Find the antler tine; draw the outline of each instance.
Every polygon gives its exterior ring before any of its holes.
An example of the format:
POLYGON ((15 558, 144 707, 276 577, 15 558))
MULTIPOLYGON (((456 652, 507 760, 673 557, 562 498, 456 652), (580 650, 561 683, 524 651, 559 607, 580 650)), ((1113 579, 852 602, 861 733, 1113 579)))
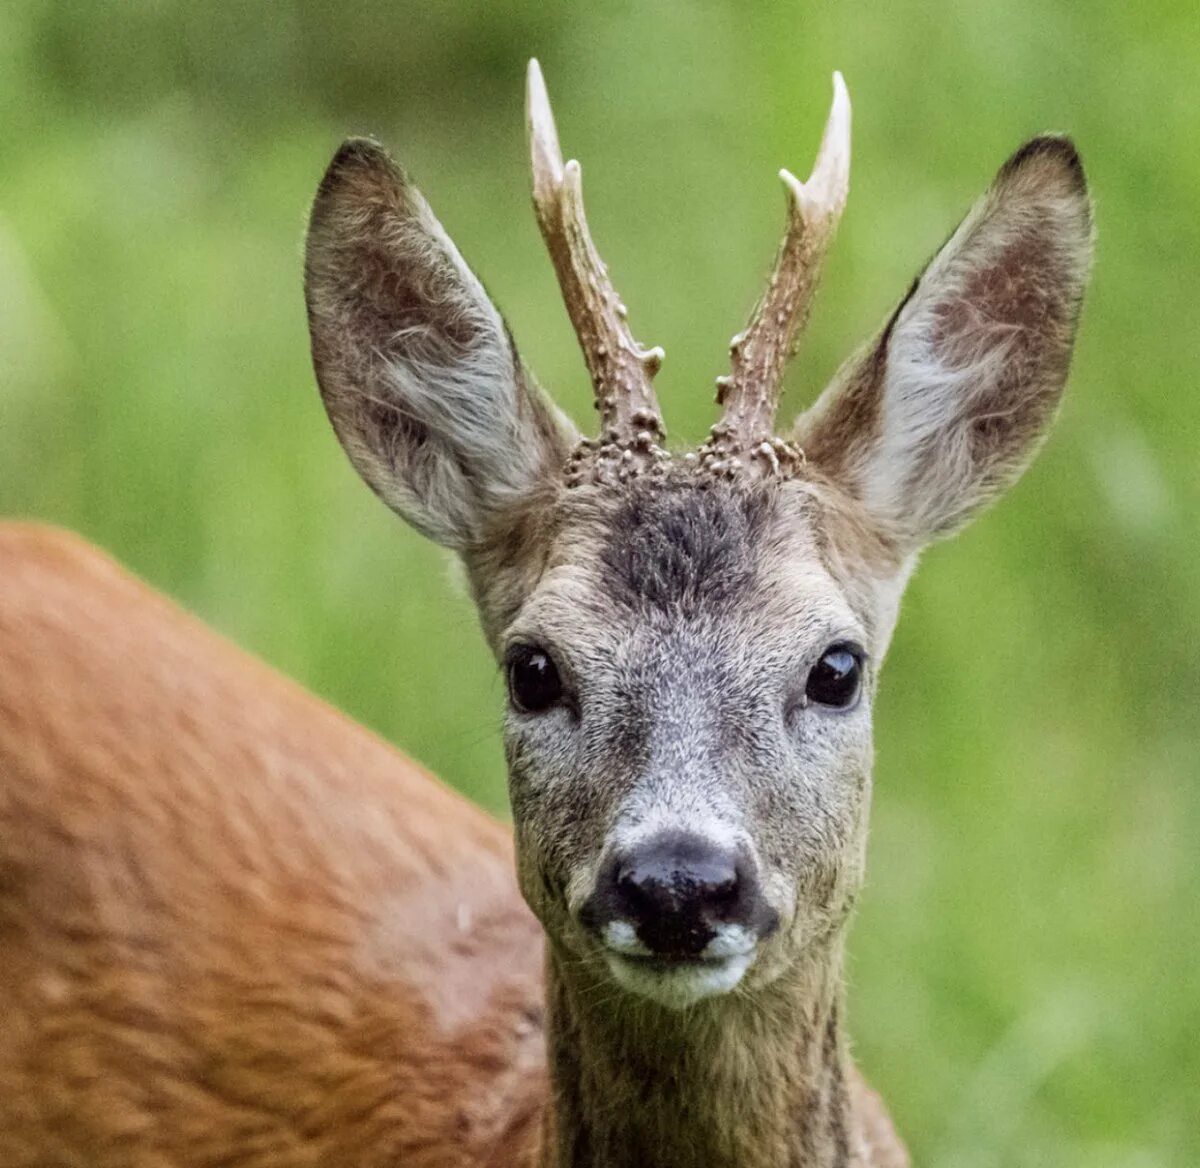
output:
POLYGON ((722 419, 714 428, 707 450, 720 461, 744 454, 762 454, 771 466, 784 451, 772 437, 773 423, 781 388, 782 374, 808 315, 823 259, 832 240, 847 198, 849 177, 851 110, 848 93, 841 72, 834 72, 831 109, 811 176, 802 184, 786 168, 780 172, 788 196, 788 222, 770 280, 745 329, 730 341, 732 375, 718 379, 718 402, 724 406, 722 419))
POLYGON ((643 349, 633 337, 626 320, 626 311, 609 278, 606 268, 591 239, 583 208, 580 164, 573 160, 564 163, 540 65, 534 58, 528 66, 526 111, 533 170, 533 202, 539 226, 556 272, 564 301, 580 344, 594 387, 596 405, 601 414, 601 440, 645 451, 647 457, 665 431, 651 381, 664 356, 662 348, 643 349))

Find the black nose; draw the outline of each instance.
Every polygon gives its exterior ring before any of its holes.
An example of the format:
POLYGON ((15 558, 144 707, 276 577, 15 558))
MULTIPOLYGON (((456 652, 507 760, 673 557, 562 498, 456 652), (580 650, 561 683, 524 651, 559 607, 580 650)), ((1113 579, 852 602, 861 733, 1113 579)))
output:
POLYGON ((734 853, 695 835, 668 831, 650 839, 635 850, 613 857, 602 872, 590 916, 598 927, 617 920, 632 924, 640 941, 656 956, 686 958, 700 955, 723 923, 738 924, 760 933, 767 931, 766 919, 773 916, 763 902, 752 869, 734 853))

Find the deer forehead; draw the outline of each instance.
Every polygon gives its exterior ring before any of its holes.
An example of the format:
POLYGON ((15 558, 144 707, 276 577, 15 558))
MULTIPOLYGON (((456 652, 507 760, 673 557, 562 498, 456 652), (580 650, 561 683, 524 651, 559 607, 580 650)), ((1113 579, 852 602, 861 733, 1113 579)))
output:
POLYGON ((840 568, 844 556, 835 549, 846 529, 801 483, 726 484, 681 476, 667 483, 635 481, 616 489, 586 488, 565 493, 546 572, 521 607, 504 640, 541 640, 586 666, 655 659, 686 673, 698 660, 681 655, 700 652, 702 661, 761 658, 764 653, 791 654, 837 636, 867 639, 874 620, 872 597, 845 586, 840 568))

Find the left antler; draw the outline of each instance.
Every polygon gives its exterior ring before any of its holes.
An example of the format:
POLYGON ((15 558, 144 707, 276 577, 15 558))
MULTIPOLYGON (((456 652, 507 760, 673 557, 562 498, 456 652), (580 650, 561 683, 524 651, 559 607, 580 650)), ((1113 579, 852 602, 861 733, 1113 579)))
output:
POLYGON ((786 169, 779 172, 788 193, 788 226, 767 288, 745 329, 730 341, 732 374, 718 379, 718 401, 725 408, 705 449, 706 460, 716 469, 734 469, 733 460, 761 454, 771 466, 785 450, 772 436, 784 368, 792 354, 811 305, 823 258, 835 233, 847 197, 849 180, 851 107, 842 74, 834 72, 832 106, 812 174, 806 183, 801 183, 786 169))
POLYGON ((628 448, 648 449, 666 433, 651 382, 663 359, 662 348, 643 349, 632 335, 626 320, 626 310, 591 239, 583 209, 580 164, 572 159, 564 164, 543 77, 537 60, 530 60, 527 81, 527 117, 533 168, 533 201, 538 222, 553 263, 564 300, 588 366, 601 419, 601 442, 628 448))

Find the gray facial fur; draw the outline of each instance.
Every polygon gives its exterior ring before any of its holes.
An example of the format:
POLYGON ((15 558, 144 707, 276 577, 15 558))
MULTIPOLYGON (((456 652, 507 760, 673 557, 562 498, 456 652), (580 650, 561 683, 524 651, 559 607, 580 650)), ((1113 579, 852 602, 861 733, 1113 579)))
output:
POLYGON ((681 476, 671 484, 633 483, 613 497, 567 496, 559 539, 575 548, 592 545, 597 553, 548 572, 504 635, 504 644, 536 644, 557 662, 569 701, 544 713, 509 712, 505 733, 523 890, 552 938, 580 956, 595 954, 596 942, 581 925, 580 913, 607 855, 667 828, 691 832, 747 853, 780 926, 757 959, 752 976, 767 977, 787 964, 789 952, 827 934, 844 920, 859 885, 871 761, 869 693, 850 710, 825 709, 804 702, 805 677, 827 646, 843 640, 866 644, 875 614, 857 612, 819 556, 813 506, 797 485, 737 485, 681 476))

